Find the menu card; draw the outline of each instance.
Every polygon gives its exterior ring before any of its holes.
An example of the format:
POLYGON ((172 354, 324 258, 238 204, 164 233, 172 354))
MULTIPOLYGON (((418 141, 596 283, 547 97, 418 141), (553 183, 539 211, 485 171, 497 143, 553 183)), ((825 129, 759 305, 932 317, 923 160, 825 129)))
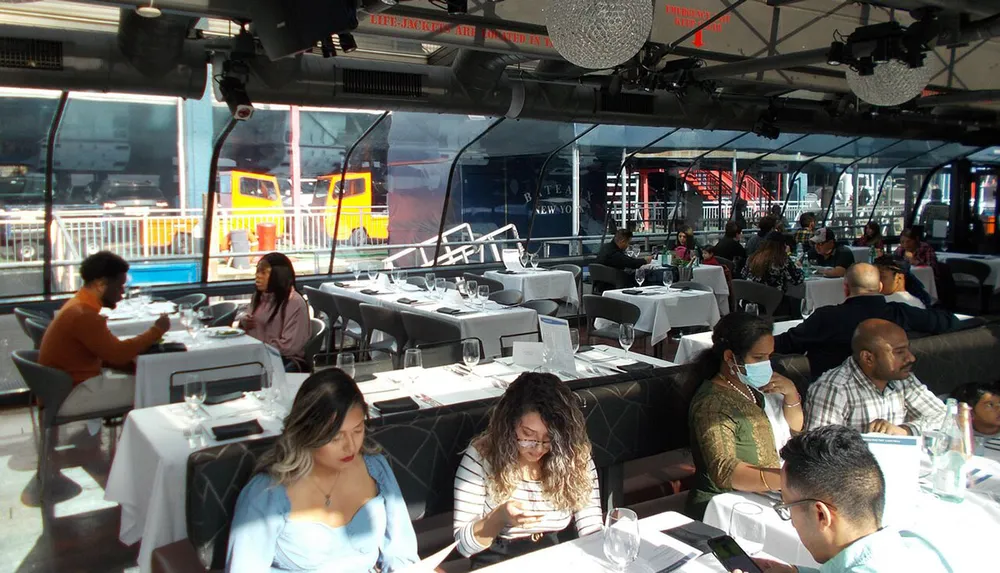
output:
POLYGON ((520 253, 519 249, 503 249, 502 254, 502 261, 504 264, 507 271, 520 271, 525 270, 520 259, 520 253))
POLYGON ((551 368, 559 372, 576 373, 576 364, 571 341, 568 320, 540 315, 538 319, 540 332, 543 343, 551 359, 551 368))
POLYGON ((921 451, 920 436, 893 436, 872 433, 861 435, 876 459, 884 475, 886 486, 886 498, 882 521, 883 525, 906 525, 913 508, 913 501, 919 493, 919 482, 921 451))

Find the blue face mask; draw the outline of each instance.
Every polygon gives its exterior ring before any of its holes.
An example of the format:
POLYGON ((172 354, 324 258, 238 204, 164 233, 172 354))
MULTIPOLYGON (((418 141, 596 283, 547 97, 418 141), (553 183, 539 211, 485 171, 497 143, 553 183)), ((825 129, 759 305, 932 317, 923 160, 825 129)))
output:
POLYGON ((773 375, 773 370, 770 360, 761 362, 742 365, 746 373, 740 372, 739 366, 734 367, 735 373, 743 383, 755 388, 761 388, 769 383, 773 375))

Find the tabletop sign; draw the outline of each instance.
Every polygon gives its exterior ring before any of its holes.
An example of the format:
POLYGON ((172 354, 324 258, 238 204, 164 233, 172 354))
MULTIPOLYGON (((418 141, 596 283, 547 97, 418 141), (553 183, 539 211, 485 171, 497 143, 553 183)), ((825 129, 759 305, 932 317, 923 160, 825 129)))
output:
POLYGON ((883 525, 897 524, 903 526, 908 523, 914 499, 919 493, 919 483, 921 448, 919 436, 892 436, 881 434, 862 434, 863 438, 879 464, 884 476, 886 485, 885 504, 882 521, 883 525))
POLYGON ((502 261, 507 271, 520 271, 524 269, 520 259, 520 251, 517 249, 503 249, 502 254, 502 261))
POLYGON ((576 365, 571 340, 568 320, 540 315, 538 318, 541 337, 544 345, 551 355, 551 366, 553 370, 576 374, 576 365))
POLYGON ((513 363, 518 366, 528 369, 536 368, 542 365, 544 361, 544 343, 521 341, 513 341, 513 363))

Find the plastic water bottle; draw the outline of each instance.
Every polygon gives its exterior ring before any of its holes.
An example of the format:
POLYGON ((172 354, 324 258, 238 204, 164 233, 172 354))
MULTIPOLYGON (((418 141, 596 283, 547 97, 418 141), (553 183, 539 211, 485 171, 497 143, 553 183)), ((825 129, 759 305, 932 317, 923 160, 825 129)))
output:
POLYGON ((965 465, 967 460, 965 438, 959 424, 959 414, 957 400, 949 399, 946 404, 947 412, 941 427, 942 432, 947 435, 949 443, 947 451, 940 455, 935 456, 931 482, 933 491, 937 496, 944 500, 959 503, 964 500, 967 484, 965 465))
POLYGON ((877 257, 877 251, 874 245, 870 245, 869 251, 868 262, 873 265, 877 257))

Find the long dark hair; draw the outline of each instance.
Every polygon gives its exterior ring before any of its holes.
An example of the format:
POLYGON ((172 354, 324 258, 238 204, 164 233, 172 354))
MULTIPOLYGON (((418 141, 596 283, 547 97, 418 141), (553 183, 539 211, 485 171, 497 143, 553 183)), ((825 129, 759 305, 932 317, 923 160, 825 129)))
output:
MULTIPOLYGON (((368 407, 363 395, 354 380, 340 369, 326 369, 307 378, 297 393, 289 413, 284 420, 284 430, 272 448, 259 458, 257 471, 267 471, 276 482, 283 485, 290 485, 309 473, 313 466, 312 452, 330 442, 338 433, 349 410, 354 407, 360 407, 368 420, 368 407)), ((368 441, 362 446, 362 453, 375 453, 379 449, 368 441)))
POLYGON ((759 339, 773 332, 773 321, 769 318, 736 311, 724 317, 714 327, 712 337, 713 346, 699 354, 693 364, 690 374, 689 387, 697 388, 701 383, 714 377, 720 372, 725 351, 730 350, 740 360, 744 359, 759 339))
POLYGON ((516 429, 520 420, 527 413, 537 412, 548 429, 552 449, 541 459, 543 497, 548 500, 558 509, 573 511, 586 507, 592 487, 589 469, 591 446, 587 433, 586 424, 577 396, 567 385, 552 374, 524 373, 512 382, 492 411, 487 429, 473 440, 473 444, 479 452, 489 470, 486 480, 487 490, 493 500, 506 500, 511 496, 521 480, 516 429))
MULTIPOLYGON (((262 257, 258 264, 265 262, 271 267, 271 271, 266 291, 274 295, 274 306, 268 321, 273 320, 279 311, 283 312, 285 305, 296 285, 294 268, 290 259, 282 253, 272 252, 262 257)), ((262 295, 261 291, 255 291, 251 305, 254 310, 258 307, 262 295)))
POLYGON ((782 268, 786 266, 788 259, 788 255, 786 249, 786 244, 782 241, 771 239, 770 235, 761 245, 757 252, 751 257, 748 264, 751 274, 755 277, 762 280, 766 278, 768 271, 773 268, 782 268))

